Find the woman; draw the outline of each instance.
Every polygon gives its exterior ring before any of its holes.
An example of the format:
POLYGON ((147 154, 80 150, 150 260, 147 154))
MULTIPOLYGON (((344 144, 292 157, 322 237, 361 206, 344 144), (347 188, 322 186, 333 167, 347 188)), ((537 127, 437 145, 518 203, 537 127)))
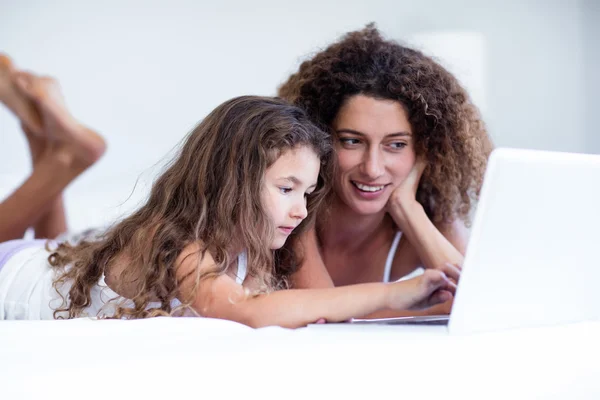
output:
MULTIPOLYGON (((372 24, 360 31, 352 32, 305 62, 279 89, 280 96, 305 109, 313 120, 333 135, 337 158, 333 195, 327 207, 320 214, 315 228, 303 235, 304 264, 293 280, 297 287, 323 287, 382 281, 393 281, 422 272, 421 268, 442 270, 455 280, 459 280, 459 270, 466 247, 470 211, 478 196, 492 144, 477 110, 455 77, 434 61, 420 52, 383 38, 372 24)), ((450 313, 450 301, 426 313, 450 313)))

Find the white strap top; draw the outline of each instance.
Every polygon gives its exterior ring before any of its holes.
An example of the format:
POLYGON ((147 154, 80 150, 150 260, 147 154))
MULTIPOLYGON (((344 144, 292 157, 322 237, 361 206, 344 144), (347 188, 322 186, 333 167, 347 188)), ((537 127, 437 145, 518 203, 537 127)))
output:
POLYGON ((398 231, 395 236, 388 254, 386 261, 383 278, 383 283, 389 283, 392 266, 395 254, 401 238, 402 232, 398 231))
MULTIPOLYGON (((395 236, 388 254, 386 261, 383 278, 383 283, 389 283, 392 267, 393 262, 400 240, 402 236, 402 232, 398 231, 395 236)), ((422 274, 425 270, 421 267, 418 267, 413 271, 400 279, 398 280, 404 280, 413 278, 422 274)))

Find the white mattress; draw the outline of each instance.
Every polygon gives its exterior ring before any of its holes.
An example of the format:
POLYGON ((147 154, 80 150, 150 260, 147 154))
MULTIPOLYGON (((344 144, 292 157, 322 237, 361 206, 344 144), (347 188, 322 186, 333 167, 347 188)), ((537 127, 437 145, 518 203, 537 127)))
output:
POLYGON ((255 330, 233 322, 209 319, 158 318, 150 320, 126 321, 8 321, 0 323, 0 399, 164 399, 196 398, 207 399, 243 397, 260 399, 281 398, 337 398, 458 399, 600 399, 600 323, 586 323, 538 329, 518 330, 468 336, 448 336, 444 327, 327 325, 291 330, 273 327, 255 330))

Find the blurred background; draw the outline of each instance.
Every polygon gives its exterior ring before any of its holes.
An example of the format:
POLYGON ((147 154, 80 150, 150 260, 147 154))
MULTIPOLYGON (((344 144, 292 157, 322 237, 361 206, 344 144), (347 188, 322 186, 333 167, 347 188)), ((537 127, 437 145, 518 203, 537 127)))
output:
MULTIPOLYGON (((105 136, 109 145, 106 155, 67 189, 65 199, 72 231, 103 225, 135 208, 147 196, 151 182, 183 137, 211 110, 225 99, 244 94, 274 95, 278 87, 301 61, 349 31, 359 29, 373 20, 386 37, 413 45, 433 56, 459 77, 481 110, 496 145, 573 152, 600 153, 600 135, 594 122, 600 103, 600 0, 345 0, 320 0, 288 1, 284 0, 156 1, 126 0, 86 1, 0 0, 0 52, 8 53, 19 67, 56 77, 60 81, 69 107, 76 117, 105 136)), ((22 182, 31 171, 26 143, 15 118, 0 106, 0 199, 22 182)))

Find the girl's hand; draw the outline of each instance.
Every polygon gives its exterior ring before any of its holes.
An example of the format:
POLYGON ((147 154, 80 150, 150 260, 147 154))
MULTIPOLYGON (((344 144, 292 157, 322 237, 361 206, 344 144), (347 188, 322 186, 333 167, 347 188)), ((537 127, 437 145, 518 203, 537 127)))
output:
POLYGON ((442 267, 438 269, 443 272, 446 276, 452 280, 455 285, 459 281, 462 270, 461 266, 455 264, 447 263, 442 267))
POLYGON ((426 270, 423 274, 415 278, 403 281, 396 282, 389 284, 388 304, 388 308, 395 310, 405 310, 409 309, 416 310, 428 308, 437 304, 443 303, 452 299, 456 289, 456 284, 442 272, 437 270, 426 270))

